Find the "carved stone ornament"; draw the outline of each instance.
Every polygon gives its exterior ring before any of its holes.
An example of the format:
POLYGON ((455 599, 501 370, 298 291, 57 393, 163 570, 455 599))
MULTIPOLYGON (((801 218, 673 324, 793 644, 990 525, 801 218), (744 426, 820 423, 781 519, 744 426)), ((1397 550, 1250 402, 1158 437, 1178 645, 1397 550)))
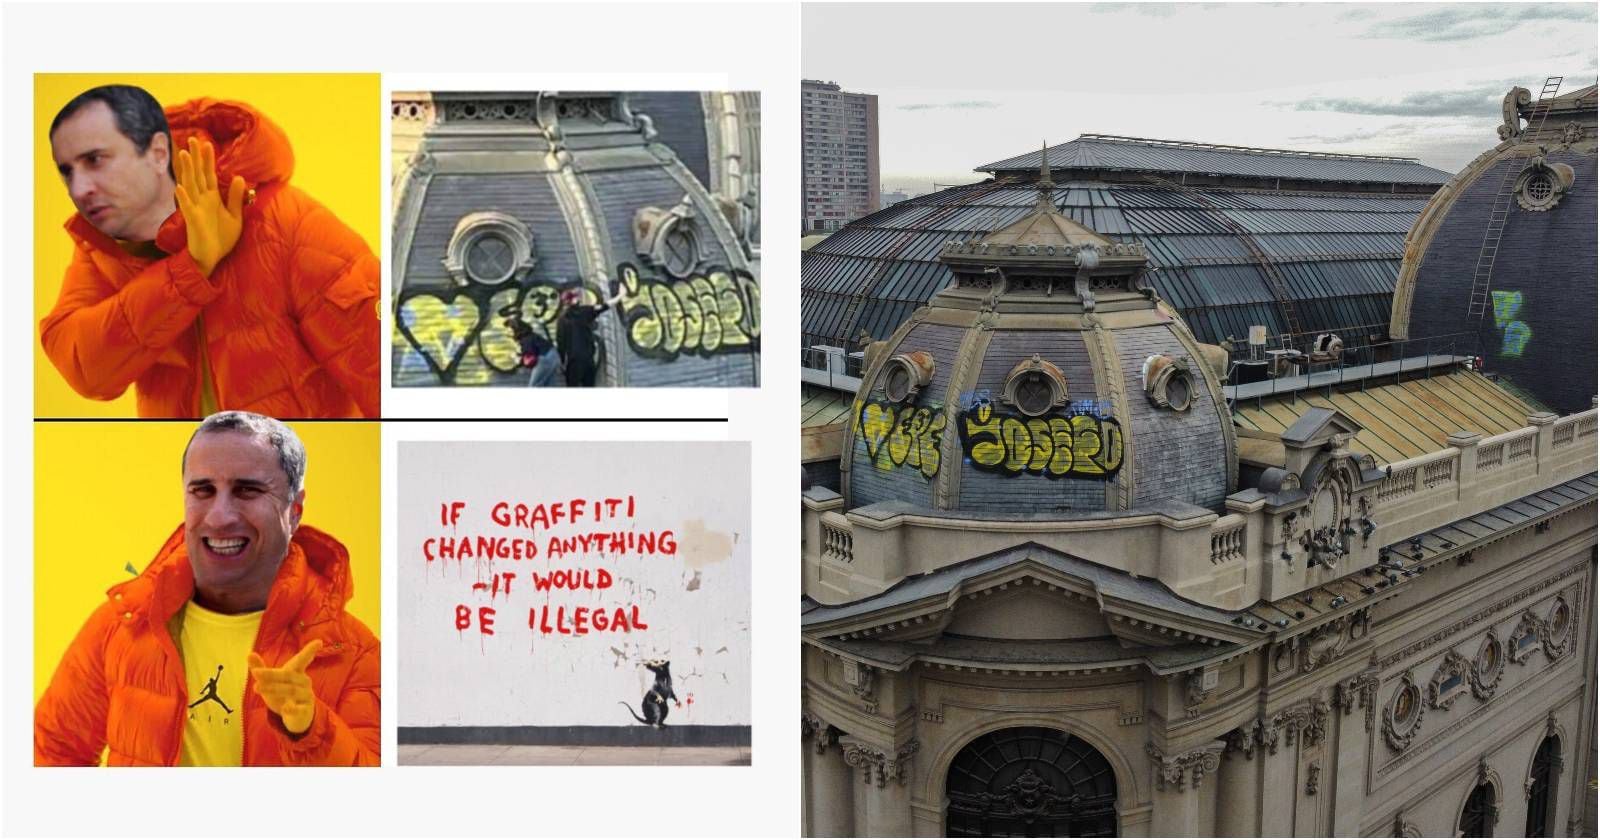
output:
POLYGON ((1307 769, 1306 775, 1305 792, 1307 796, 1316 796, 1318 792, 1321 768, 1317 762, 1312 762, 1307 769))
POLYGON ((1412 672, 1408 671, 1401 676, 1396 692, 1383 711, 1383 732, 1386 743, 1395 751, 1402 751, 1410 745, 1420 725, 1425 709, 1421 689, 1416 685, 1412 672))
POLYGON ((1579 142, 1582 138, 1583 133, 1581 125, 1575 121, 1569 121, 1562 127, 1561 141, 1563 145, 1571 146, 1579 142))
POLYGON ((1439 666, 1430 680, 1428 687, 1428 701, 1433 708, 1448 710, 1459 697, 1467 690, 1469 677, 1472 665, 1461 655, 1453 649, 1446 652, 1439 666))
POLYGON ((1519 111, 1522 106, 1526 106, 1532 102, 1532 94, 1527 88, 1519 87, 1515 87, 1503 98, 1502 109, 1503 124, 1496 129, 1501 141, 1508 140, 1521 134, 1522 129, 1519 111))
POLYGON ((810 738, 817 754, 824 754, 829 747, 837 742, 842 732, 809 712, 802 712, 802 736, 810 738))
POLYGON ((1293 746, 1303 738, 1305 747, 1312 747, 1319 743, 1326 735, 1327 722, 1332 708, 1326 700, 1314 699, 1305 703, 1285 709, 1274 715, 1266 725, 1266 729, 1273 730, 1273 739, 1276 740, 1276 732, 1281 730, 1286 744, 1293 746))
POLYGON ((1517 624, 1508 638, 1508 658, 1514 663, 1521 665, 1539 648, 1539 643, 1543 636, 1543 621, 1529 609, 1523 611, 1517 624))
POLYGON ((1375 695, 1380 681, 1375 671, 1368 671, 1340 682, 1334 688, 1334 707, 1346 716, 1357 707, 1365 710, 1366 731, 1371 732, 1375 717, 1375 695))
POLYGON ((896 750, 892 755, 886 751, 849 738, 839 740, 847 766, 860 768, 863 773, 863 782, 883 787, 891 780, 904 785, 906 765, 911 756, 918 751, 920 744, 915 738, 896 750))
POLYGON ((1396 813, 1393 826, 1393 836, 1399 838, 1419 838, 1423 836, 1416 825, 1406 820, 1403 811, 1396 813))
POLYGON ((849 686, 856 697, 860 699, 870 707, 875 707, 877 698, 875 694, 876 674, 875 668, 846 658, 843 662, 843 674, 845 684, 849 686))
POLYGON ((1475 697, 1481 700, 1488 700, 1493 696, 1504 674, 1506 655, 1505 646, 1493 628, 1491 627, 1482 643, 1470 673, 1471 689, 1475 697))
POLYGON ((1218 743, 1173 756, 1168 756, 1152 743, 1147 743, 1146 752, 1156 767, 1156 782, 1158 790, 1163 790, 1172 785, 1177 792, 1185 790, 1185 778, 1193 789, 1199 790, 1205 773, 1213 772, 1219 767, 1222 745, 1218 743))
POLYGON ((1553 660, 1558 659, 1566 654, 1572 647, 1571 643, 1576 615, 1563 596, 1558 595, 1554 600, 1546 619, 1541 622, 1540 637, 1546 656, 1553 660))
POLYGON ((1368 625, 1368 610, 1363 609, 1316 628, 1301 638, 1299 648, 1300 672, 1309 673, 1340 658, 1352 642, 1365 636, 1368 625))

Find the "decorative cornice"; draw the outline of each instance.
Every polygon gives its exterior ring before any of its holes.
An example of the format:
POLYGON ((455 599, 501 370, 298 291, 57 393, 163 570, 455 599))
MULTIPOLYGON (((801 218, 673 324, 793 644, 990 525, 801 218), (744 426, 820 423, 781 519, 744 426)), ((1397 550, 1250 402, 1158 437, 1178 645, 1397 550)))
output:
POLYGON ((1377 664, 1381 668, 1386 669, 1421 651, 1438 644, 1464 628, 1493 617, 1502 610, 1521 600, 1549 588, 1567 578, 1585 571, 1586 564, 1579 563, 1542 581, 1523 588, 1511 595, 1501 599, 1381 659, 1377 664))
POLYGON ((878 787, 883 787, 891 780, 903 785, 906 780, 905 776, 906 764, 910 758, 920 747, 920 743, 913 739, 897 749, 892 755, 886 751, 853 739, 841 738, 838 743, 843 751, 847 766, 862 768, 864 783, 871 784, 875 781, 878 787))
POLYGON ((1156 766, 1156 782, 1158 790, 1164 790, 1171 784, 1176 791, 1184 791, 1186 773, 1192 789, 1199 790, 1205 773, 1214 771, 1219 767, 1221 754, 1225 747, 1221 741, 1215 741, 1203 747, 1184 753, 1171 756, 1166 755, 1153 743, 1146 743, 1146 753, 1156 766))

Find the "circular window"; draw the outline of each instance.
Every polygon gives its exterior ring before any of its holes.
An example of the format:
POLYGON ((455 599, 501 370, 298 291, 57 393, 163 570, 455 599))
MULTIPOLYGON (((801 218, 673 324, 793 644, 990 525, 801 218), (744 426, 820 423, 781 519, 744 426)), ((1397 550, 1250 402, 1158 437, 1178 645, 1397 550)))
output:
POLYGON ((912 375, 905 365, 896 364, 892 366, 886 374, 884 390, 889 400, 895 402, 902 402, 909 396, 912 385, 912 375))
POLYGON ((1170 377, 1167 382, 1165 388, 1166 402, 1176 410, 1183 410, 1188 408, 1192 400, 1192 382, 1187 371, 1183 371, 1170 377))
POLYGON ((1040 416, 1049 410, 1055 399, 1053 384, 1048 376, 1041 371, 1026 371, 1016 381, 1014 398, 1017 408, 1023 413, 1030 416, 1040 416))
POLYGON ((920 390, 930 383, 936 363, 927 351, 916 351, 911 353, 897 354, 886 362, 879 380, 887 400, 897 403, 908 402, 914 399, 920 390))
POLYGON ((1546 174, 1541 173, 1533 176, 1529 179, 1525 187, 1526 194, 1531 201, 1542 204, 1548 201, 1554 193, 1554 185, 1550 177, 1546 174))
POLYGON ((675 277, 686 277, 692 272, 699 261, 698 237, 693 226, 685 221, 680 221, 669 229, 661 239, 658 254, 663 269, 669 274, 675 277))
POLYGON ((510 277, 516 265, 516 259, 513 246, 509 239, 496 232, 486 232, 476 237, 468 244, 465 263, 465 268, 469 278, 480 283, 490 284, 502 282, 510 277))

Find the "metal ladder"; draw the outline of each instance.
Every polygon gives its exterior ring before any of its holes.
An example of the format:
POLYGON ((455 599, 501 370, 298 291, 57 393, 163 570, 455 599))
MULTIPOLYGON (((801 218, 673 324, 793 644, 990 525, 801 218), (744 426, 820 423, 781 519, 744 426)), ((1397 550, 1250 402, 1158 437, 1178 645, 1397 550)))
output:
MULTIPOLYGON (((1468 321, 1470 328, 1476 332, 1488 308, 1492 275, 1497 255, 1513 198, 1512 185, 1522 170, 1508 159, 1505 171, 1494 199, 1473 277, 1473 282, 1469 296, 1468 321)), ((1547 78, 1528 120, 1528 127, 1518 136, 1535 139, 1541 131, 1564 77, 1552 76, 1547 78)))

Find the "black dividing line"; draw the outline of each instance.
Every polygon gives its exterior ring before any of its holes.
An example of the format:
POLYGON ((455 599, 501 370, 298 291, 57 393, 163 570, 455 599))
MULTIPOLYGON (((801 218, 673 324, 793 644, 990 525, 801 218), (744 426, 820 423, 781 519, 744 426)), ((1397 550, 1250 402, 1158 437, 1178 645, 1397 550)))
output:
MULTIPOLYGON (((392 417, 370 418, 275 418, 282 422, 355 423, 563 423, 728 423, 729 417, 572 417, 519 418, 515 417, 392 417)), ((49 418, 34 417, 33 423, 199 423, 203 418, 97 418, 93 417, 49 418)))

